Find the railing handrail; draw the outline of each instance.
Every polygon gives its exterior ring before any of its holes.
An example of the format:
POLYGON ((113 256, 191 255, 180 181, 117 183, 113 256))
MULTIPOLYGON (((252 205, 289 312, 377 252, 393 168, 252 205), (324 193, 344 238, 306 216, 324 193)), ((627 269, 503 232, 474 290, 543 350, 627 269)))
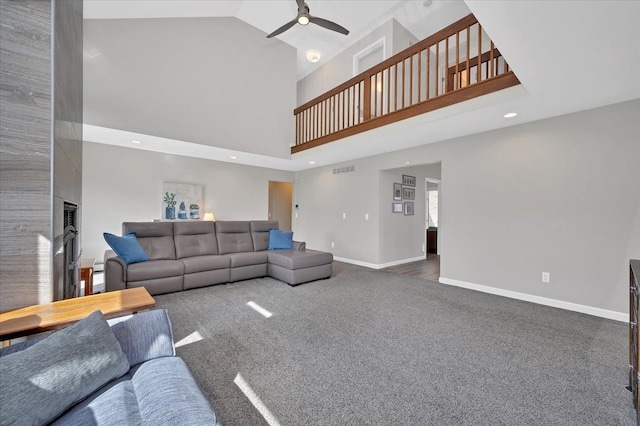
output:
POLYGON ((334 96, 356 83, 364 80, 368 77, 384 70, 390 66, 407 59, 431 46, 456 33, 478 22, 476 18, 472 13, 453 23, 432 35, 418 42, 374 66, 353 77, 345 82, 315 98, 294 109, 294 116, 310 107, 334 96))

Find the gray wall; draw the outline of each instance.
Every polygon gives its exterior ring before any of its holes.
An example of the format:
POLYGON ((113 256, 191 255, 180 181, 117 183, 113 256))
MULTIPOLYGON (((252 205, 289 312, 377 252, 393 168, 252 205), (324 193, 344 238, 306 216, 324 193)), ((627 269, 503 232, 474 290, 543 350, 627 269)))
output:
POLYGON ((19 1, 0 0, 0 82, 2 89, 0 102, 0 222, 0 311, 51 301, 54 296, 52 256, 55 245, 53 234, 61 231, 52 225, 52 217, 57 218, 52 205, 58 206, 63 198, 79 200, 81 182, 76 173, 81 166, 80 149, 82 114, 82 1, 19 1), (66 181, 68 167, 72 167, 70 183, 66 181), (54 175, 59 185, 51 183, 54 175), (52 34, 54 34, 54 50, 52 52, 52 34))
POLYGON ((386 55, 385 59, 407 48, 410 42, 418 41, 413 35, 395 20, 391 19, 325 63, 313 72, 299 81, 297 85, 297 102, 298 106, 332 89, 353 77, 353 57, 358 53, 383 37, 386 37, 386 55))
POLYGON ((85 142, 83 153, 83 257, 95 257, 101 263, 104 251, 108 248, 101 233, 108 232, 121 235, 121 224, 125 221, 149 221, 160 218, 162 206, 162 181, 204 184, 204 207, 200 213, 212 212, 217 220, 266 220, 268 216, 268 195, 269 181, 292 182, 294 174, 290 172, 187 157, 85 142))
POLYGON ((625 313, 628 303, 628 260, 640 257, 640 145, 637 138, 640 133, 640 100, 619 104, 354 161, 357 172, 332 176, 333 165, 296 173, 295 203, 301 203, 300 214, 295 224, 296 233, 311 247, 331 250, 338 256, 371 263, 381 262, 384 239, 378 238, 379 228, 386 226, 379 211, 387 210, 387 203, 379 198, 390 189, 380 187, 380 171, 400 167, 409 159, 412 164, 442 162, 439 237, 441 277, 625 313), (551 272, 551 284, 541 284, 541 271, 551 272), (340 217, 341 210, 353 215, 354 224, 340 217), (375 216, 369 222, 359 219, 366 211, 375 216), (337 238, 342 243, 332 250, 328 242, 337 238))
POLYGON ((266 39, 263 32, 235 18, 190 18, 174 19, 85 20, 85 31, 84 120, 88 124, 230 149, 285 158, 290 157, 290 146, 294 141, 294 110, 296 97, 296 52, 294 48, 276 39, 266 39))

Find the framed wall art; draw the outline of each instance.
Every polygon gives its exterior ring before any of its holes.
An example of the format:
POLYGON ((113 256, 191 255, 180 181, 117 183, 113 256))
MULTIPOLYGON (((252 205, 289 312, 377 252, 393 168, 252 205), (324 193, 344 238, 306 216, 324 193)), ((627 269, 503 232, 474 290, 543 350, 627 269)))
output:
POLYGON ((406 216, 410 216, 414 215, 414 202, 404 202, 404 215, 406 216))
POLYGON ((402 198, 408 200, 415 200, 415 188, 403 187, 402 194, 402 198))
POLYGON ((393 186, 393 200, 398 201, 402 200, 402 185, 399 183, 394 183, 393 186))
POLYGON ((392 212, 395 213, 403 213, 403 203, 399 202, 393 202, 392 205, 392 212))
POLYGON ((416 187, 416 177, 414 176, 403 175, 402 180, 403 178, 403 180, 402 184, 406 186, 416 187))
POLYGON ((182 220, 191 219, 196 220, 201 218, 200 213, 203 203, 203 185, 199 184, 189 184, 181 183, 163 182, 162 187, 162 220, 182 220))

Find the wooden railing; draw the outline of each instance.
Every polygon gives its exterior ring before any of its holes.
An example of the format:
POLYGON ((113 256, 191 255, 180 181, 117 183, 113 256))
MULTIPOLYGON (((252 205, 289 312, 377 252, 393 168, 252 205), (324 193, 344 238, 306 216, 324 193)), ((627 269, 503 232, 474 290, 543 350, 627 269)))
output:
POLYGON ((521 84, 499 52, 472 14, 415 44, 333 89, 295 109, 296 130, 295 145, 291 149, 292 154, 342 138, 509 87, 521 84))

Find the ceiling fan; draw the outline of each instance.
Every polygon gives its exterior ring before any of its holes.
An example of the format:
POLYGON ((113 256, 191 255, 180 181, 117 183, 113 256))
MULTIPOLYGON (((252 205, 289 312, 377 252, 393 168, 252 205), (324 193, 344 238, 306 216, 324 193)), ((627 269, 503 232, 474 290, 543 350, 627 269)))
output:
POLYGON ((304 26, 312 23, 333 31, 335 31, 345 35, 349 35, 349 31, 343 27, 331 21, 310 15, 310 10, 307 4, 302 0, 296 0, 298 7, 298 14, 296 18, 282 26, 267 36, 268 39, 284 32, 292 27, 297 23, 304 26))

